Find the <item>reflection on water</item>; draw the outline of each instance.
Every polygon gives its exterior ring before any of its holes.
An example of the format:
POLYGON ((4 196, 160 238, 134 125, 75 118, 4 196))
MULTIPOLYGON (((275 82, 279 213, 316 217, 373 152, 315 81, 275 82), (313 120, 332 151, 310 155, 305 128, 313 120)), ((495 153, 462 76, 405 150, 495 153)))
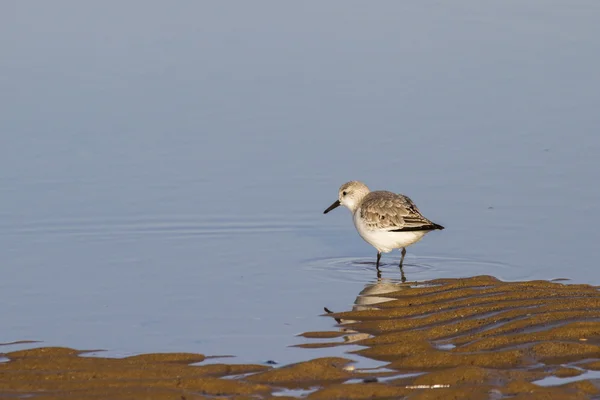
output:
MULTIPOLYGON (((410 284, 401 282, 402 280, 397 281, 386 279, 378 278, 375 283, 367 284, 363 290, 357 296, 352 309, 354 311, 372 310, 377 309, 377 305, 394 299, 390 297, 385 297, 385 294, 393 293, 402 290, 408 289, 410 284)), ((341 325, 340 331, 347 333, 343 337, 344 343, 350 343, 362 340, 370 337, 370 334, 357 332, 351 328, 344 327, 344 325, 356 323, 356 320, 335 318, 336 322, 341 325)), ((334 312, 325 307, 326 313, 332 313, 334 312)))
POLYGON ((353 310, 366 310, 376 308, 373 306, 393 299, 385 296, 387 294, 404 290, 409 288, 409 283, 402 283, 387 279, 378 279, 376 283, 366 285, 364 289, 360 292, 355 301, 353 308, 353 310))

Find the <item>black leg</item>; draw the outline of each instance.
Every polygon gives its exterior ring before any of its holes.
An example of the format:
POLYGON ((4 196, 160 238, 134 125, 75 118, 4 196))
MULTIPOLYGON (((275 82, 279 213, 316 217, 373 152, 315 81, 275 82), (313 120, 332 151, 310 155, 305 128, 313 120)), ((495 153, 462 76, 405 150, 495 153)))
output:
POLYGON ((401 253, 401 258, 399 266, 401 273, 401 278, 402 282, 405 282, 406 280, 403 269, 403 263, 405 256, 406 252, 406 248, 402 248, 401 253))
POLYGON ((381 272, 379 268, 380 260, 381 256, 381 252, 378 251, 377 256, 376 268, 377 272, 377 277, 380 278, 381 278, 381 272))

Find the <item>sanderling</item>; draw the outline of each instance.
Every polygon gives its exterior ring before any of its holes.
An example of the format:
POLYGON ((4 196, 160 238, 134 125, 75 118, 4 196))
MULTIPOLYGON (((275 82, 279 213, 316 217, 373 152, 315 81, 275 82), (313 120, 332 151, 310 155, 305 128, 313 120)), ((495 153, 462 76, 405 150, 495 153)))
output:
POLYGON ((432 230, 442 230, 444 227, 429 220, 422 215, 413 201, 407 196, 386 191, 371 191, 364 183, 357 181, 351 181, 342 185, 339 190, 338 199, 324 211, 324 215, 342 204, 352 212, 354 224, 358 232, 363 239, 378 250, 376 266, 380 277, 379 265, 382 251, 386 253, 401 248, 401 258, 399 266, 401 271, 403 281, 405 281, 402 265, 406 252, 406 247, 417 242, 432 230))

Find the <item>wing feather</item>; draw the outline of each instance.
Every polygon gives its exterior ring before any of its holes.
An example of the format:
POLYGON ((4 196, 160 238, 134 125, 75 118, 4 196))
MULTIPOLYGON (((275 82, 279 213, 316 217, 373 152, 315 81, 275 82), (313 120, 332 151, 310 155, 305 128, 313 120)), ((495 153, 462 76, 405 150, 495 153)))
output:
POLYGON ((360 208, 361 217, 367 226, 372 230, 407 231, 413 231, 439 229, 444 228, 429 220, 422 215, 413 201, 408 197, 403 195, 385 191, 376 191, 368 194, 362 201, 360 208))

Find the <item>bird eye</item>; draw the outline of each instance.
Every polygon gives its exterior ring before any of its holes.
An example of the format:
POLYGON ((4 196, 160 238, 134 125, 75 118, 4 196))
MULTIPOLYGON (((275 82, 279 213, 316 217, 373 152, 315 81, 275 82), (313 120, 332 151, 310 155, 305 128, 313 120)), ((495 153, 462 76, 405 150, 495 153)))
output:
POLYGON ((347 192, 345 191, 343 191, 342 194, 344 196, 346 196, 347 192))

